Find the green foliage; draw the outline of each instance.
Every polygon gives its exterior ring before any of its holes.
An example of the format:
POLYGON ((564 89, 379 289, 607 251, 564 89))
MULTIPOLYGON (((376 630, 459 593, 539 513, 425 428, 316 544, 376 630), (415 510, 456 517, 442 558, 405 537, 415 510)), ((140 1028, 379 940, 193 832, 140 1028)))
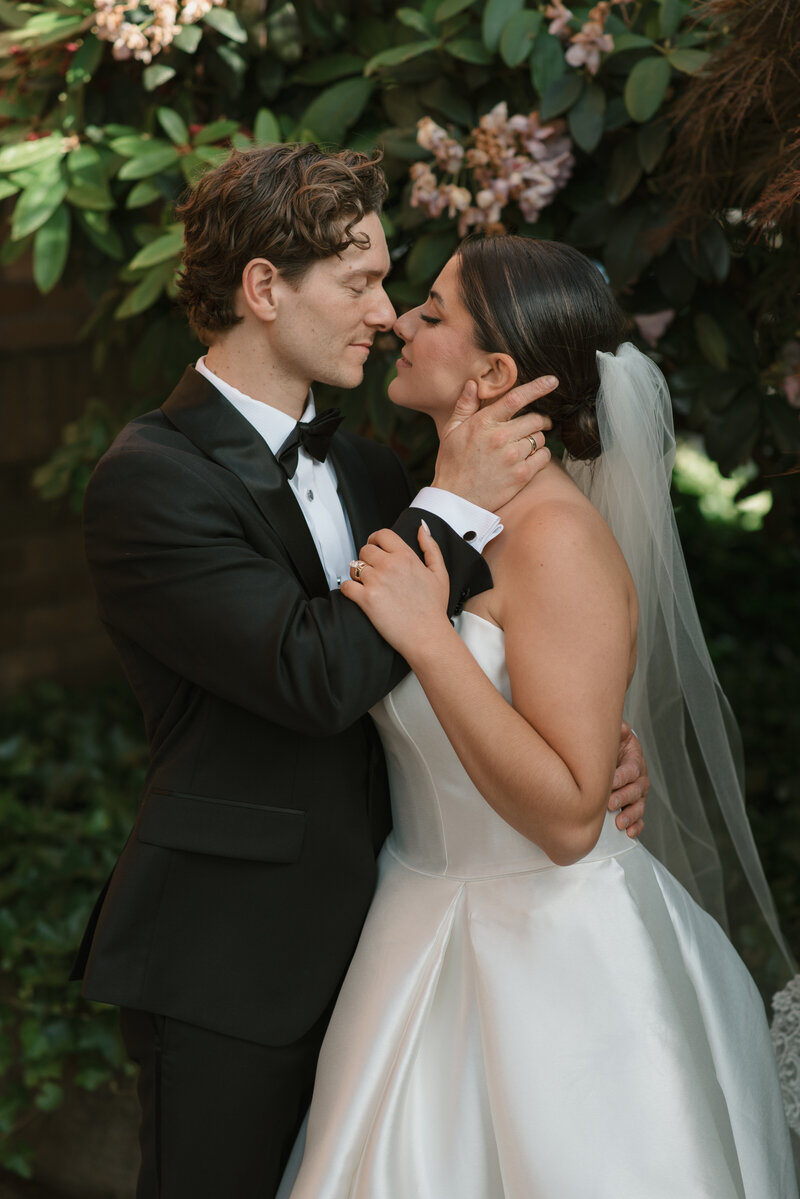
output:
POLYGON ((146 752, 141 721, 129 696, 116 688, 70 697, 58 686, 40 686, 0 710, 0 819, 4 831, 0 846, 0 959, 4 981, 0 990, 0 1072, 3 1082, 0 1110, 0 1166, 25 1173, 30 1159, 17 1134, 29 1108, 49 1111, 60 1105, 65 1078, 89 1090, 119 1078, 124 1059, 114 1011, 81 1000, 77 985, 67 985, 69 970, 91 908, 127 836, 144 775, 146 752))
MULTIPOLYGON (((800 709, 794 700, 793 683, 800 673, 800 630, 797 619, 797 595, 800 590, 800 549, 795 545, 769 543, 755 532, 745 503, 736 514, 724 494, 710 504, 706 479, 695 479, 686 464, 677 473, 676 516, 700 617, 714 664, 743 734, 748 814, 786 938, 796 957, 800 959, 800 771, 797 749, 800 738, 800 709)), ((759 945, 753 945, 747 961, 757 975, 764 965, 759 945)))
MULTIPOLYGON (((93 0, 43 1, 0 9, 0 192, 10 216, 3 256, 6 262, 32 245, 36 283, 45 292, 62 279, 83 278, 99 307, 90 335, 96 345, 137 344, 151 323, 179 327, 173 304, 181 244, 173 207, 186 186, 236 147, 307 138, 365 149, 381 146, 391 191, 387 209, 393 254, 392 295, 402 305, 420 299, 442 259, 429 247, 457 244, 458 212, 431 218, 410 205, 409 165, 428 156, 416 142, 417 122, 427 115, 461 143, 501 99, 512 113, 565 121, 576 161, 571 177, 533 224, 510 202, 502 213, 503 225, 527 235, 565 239, 600 261, 630 315, 673 314, 653 342, 653 353, 666 370, 684 425, 705 436, 708 449, 726 473, 754 456, 765 468, 800 450, 800 423, 785 401, 783 361, 800 327, 795 294, 768 285, 798 253, 795 245, 753 243, 741 213, 709 212, 707 226, 694 241, 670 233, 670 196, 664 191, 663 166, 680 145, 681 131, 668 118, 691 73, 709 70, 726 34, 686 0, 641 0, 611 6, 597 27, 597 10, 578 6, 559 29, 543 0, 348 0, 322 6, 312 0, 225 0, 153 53, 152 61, 117 60, 96 26, 93 0), (423 231, 437 241, 415 255, 410 247, 423 231)), ((379 396, 394 354, 388 341, 370 362, 364 387, 345 399, 352 424, 399 436, 413 458, 417 427, 379 396)), ((171 355, 150 381, 159 398, 174 379, 171 355)), ((134 11, 132 19, 148 37, 150 24, 134 11)), ((469 183, 467 168, 453 183, 469 183)))

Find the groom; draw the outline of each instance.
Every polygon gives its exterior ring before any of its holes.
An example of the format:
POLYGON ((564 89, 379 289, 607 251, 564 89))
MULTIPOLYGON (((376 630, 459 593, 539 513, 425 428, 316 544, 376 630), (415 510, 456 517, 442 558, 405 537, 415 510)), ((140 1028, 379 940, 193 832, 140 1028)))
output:
MULTIPOLYGON (((513 495, 546 459, 539 415, 508 418, 550 388, 539 381, 472 416, 466 398, 441 443, 434 482, 413 501, 402 466, 390 450, 334 429, 335 418, 315 416, 311 382, 356 387, 375 335, 390 329, 396 317, 382 284, 391 264, 378 214, 387 186, 376 161, 349 150, 333 155, 302 144, 239 153, 205 177, 181 209, 187 231, 181 297, 193 327, 210 348, 159 409, 130 422, 98 465, 87 490, 84 515, 86 547, 100 611, 143 712, 152 757, 135 825, 85 934, 75 971, 88 998, 119 1005, 126 1047, 140 1068, 142 1164, 137 1199, 266 1199, 273 1194, 310 1095, 319 1044, 372 895, 377 852, 390 825, 383 757, 366 711, 404 676, 406 666, 337 587, 372 530, 391 525, 412 547, 423 515, 443 549, 451 579, 450 613, 492 582, 479 551, 500 527, 492 512, 513 495)), ((637 744, 627 744, 624 766, 626 821, 638 828, 646 785, 637 744)))

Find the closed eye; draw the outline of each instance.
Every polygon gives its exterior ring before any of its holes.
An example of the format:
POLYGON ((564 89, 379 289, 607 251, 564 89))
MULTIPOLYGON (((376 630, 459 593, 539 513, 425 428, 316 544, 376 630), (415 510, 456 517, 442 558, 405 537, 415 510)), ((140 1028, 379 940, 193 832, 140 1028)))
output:
POLYGON ((420 319, 426 323, 433 326, 437 325, 442 322, 439 318, 435 318, 428 316, 424 314, 420 314, 420 319))

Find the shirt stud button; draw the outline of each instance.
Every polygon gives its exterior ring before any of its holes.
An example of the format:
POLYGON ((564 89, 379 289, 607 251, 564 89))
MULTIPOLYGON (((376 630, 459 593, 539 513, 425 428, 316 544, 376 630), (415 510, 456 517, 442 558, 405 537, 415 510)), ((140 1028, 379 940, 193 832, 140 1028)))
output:
POLYGON ((306 497, 308 501, 314 501, 314 494, 313 490, 309 489, 306 492, 306 497))

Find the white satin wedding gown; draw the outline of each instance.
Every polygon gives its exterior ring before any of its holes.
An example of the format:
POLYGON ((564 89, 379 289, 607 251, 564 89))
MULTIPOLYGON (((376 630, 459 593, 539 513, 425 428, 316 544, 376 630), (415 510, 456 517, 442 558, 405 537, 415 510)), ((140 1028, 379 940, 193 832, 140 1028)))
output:
MULTIPOLYGON (((720 928, 644 848, 617 830, 610 814, 595 849, 583 860, 563 869, 501 819, 471 784, 413 674, 372 711, 386 749, 395 827, 382 852, 377 892, 322 1048, 302 1165, 291 1164, 282 1191, 293 1199, 796 1199, 797 1189, 771 1043, 761 1000, 747 971, 720 928)), ((455 621, 459 632, 489 678, 510 699, 502 629, 467 611, 455 621)))

